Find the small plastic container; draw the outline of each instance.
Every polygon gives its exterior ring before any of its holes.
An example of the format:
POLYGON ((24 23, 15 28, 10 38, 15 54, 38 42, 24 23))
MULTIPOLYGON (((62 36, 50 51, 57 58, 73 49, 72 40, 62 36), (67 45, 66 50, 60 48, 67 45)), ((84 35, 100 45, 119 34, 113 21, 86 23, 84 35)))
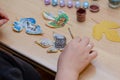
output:
POLYGON ((76 1, 75 4, 75 8, 77 8, 77 9, 81 7, 80 1, 76 1))
POLYGON ((108 0, 109 2, 109 7, 112 8, 116 8, 120 7, 120 0, 108 0))
POLYGON ((72 0, 68 0, 67 5, 68 8, 72 8, 73 7, 73 3, 72 0))
POLYGON ((50 0, 44 0, 45 5, 50 5, 50 0))
POLYGON ((99 12, 100 10, 100 6, 98 4, 98 0, 93 0, 90 6, 89 5, 89 10, 92 12, 99 12))
POLYGON ((52 6, 57 6, 58 4, 58 0, 52 0, 52 6))
POLYGON ((65 5, 65 0, 61 0, 59 1, 60 7, 64 7, 65 5))
POLYGON ((89 9, 89 2, 88 1, 84 1, 83 4, 83 8, 87 9, 88 7, 89 9))

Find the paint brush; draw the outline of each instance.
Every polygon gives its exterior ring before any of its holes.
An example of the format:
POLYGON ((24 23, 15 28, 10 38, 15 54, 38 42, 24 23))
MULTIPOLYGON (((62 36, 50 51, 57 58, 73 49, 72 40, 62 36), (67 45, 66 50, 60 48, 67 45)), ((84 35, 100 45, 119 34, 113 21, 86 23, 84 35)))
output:
POLYGON ((70 34, 72 39, 74 39, 74 37, 72 33, 70 28, 68 28, 68 30, 70 34))

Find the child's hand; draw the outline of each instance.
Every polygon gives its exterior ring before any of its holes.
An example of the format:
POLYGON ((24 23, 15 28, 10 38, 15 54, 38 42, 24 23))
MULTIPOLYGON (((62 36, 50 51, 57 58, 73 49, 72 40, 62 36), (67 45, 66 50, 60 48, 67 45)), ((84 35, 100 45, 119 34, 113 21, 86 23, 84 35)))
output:
POLYGON ((4 11, 0 9, 0 26, 1 26, 6 23, 9 19, 7 15, 3 12, 4 11))
POLYGON ((61 54, 58 61, 58 72, 56 78, 56 80, 77 80, 78 78, 79 73, 97 56, 97 52, 96 51, 92 51, 92 49, 94 45, 94 44, 89 42, 91 41, 87 38, 79 39, 81 38, 76 38, 74 39, 70 42, 68 44, 65 48, 63 52, 61 54))

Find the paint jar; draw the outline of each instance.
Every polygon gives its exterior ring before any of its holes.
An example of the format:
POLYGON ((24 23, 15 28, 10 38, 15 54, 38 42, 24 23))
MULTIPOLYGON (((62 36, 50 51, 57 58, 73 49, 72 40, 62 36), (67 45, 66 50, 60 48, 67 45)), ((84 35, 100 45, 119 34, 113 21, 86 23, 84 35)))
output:
POLYGON ((58 4, 58 0, 52 0, 52 6, 57 6, 58 4))
POLYGON ((89 10, 92 12, 99 12, 100 9, 98 4, 98 0, 93 0, 91 3, 90 7, 89 5, 89 10))
POLYGON ((86 19, 86 9, 82 8, 79 8, 76 13, 77 15, 77 21, 80 22, 84 22, 86 19))
POLYGON ((45 5, 49 5, 50 4, 50 0, 44 0, 45 5))
POLYGON ((64 7, 65 5, 65 1, 63 0, 61 0, 59 1, 60 7, 64 7))
POLYGON ((72 0, 68 0, 67 5, 68 8, 72 8, 73 6, 73 1, 72 0))
POLYGON ((77 8, 77 9, 81 7, 80 1, 76 1, 75 4, 75 8, 77 8))
POLYGON ((120 0, 108 0, 109 2, 109 7, 113 8, 117 8, 120 7, 120 0))

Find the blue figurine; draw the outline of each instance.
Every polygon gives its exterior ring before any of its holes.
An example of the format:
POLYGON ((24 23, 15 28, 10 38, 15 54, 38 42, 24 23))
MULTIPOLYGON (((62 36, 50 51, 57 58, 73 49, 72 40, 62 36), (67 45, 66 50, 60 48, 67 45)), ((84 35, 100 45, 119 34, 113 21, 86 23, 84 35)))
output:
POLYGON ((83 8, 87 9, 89 7, 89 3, 90 2, 86 1, 84 2, 83 3, 83 8))
POLYGON ((53 6, 57 6, 58 4, 58 0, 52 0, 52 4, 53 6))
POLYGON ((75 4, 75 6, 77 9, 80 8, 80 1, 76 1, 75 4))

